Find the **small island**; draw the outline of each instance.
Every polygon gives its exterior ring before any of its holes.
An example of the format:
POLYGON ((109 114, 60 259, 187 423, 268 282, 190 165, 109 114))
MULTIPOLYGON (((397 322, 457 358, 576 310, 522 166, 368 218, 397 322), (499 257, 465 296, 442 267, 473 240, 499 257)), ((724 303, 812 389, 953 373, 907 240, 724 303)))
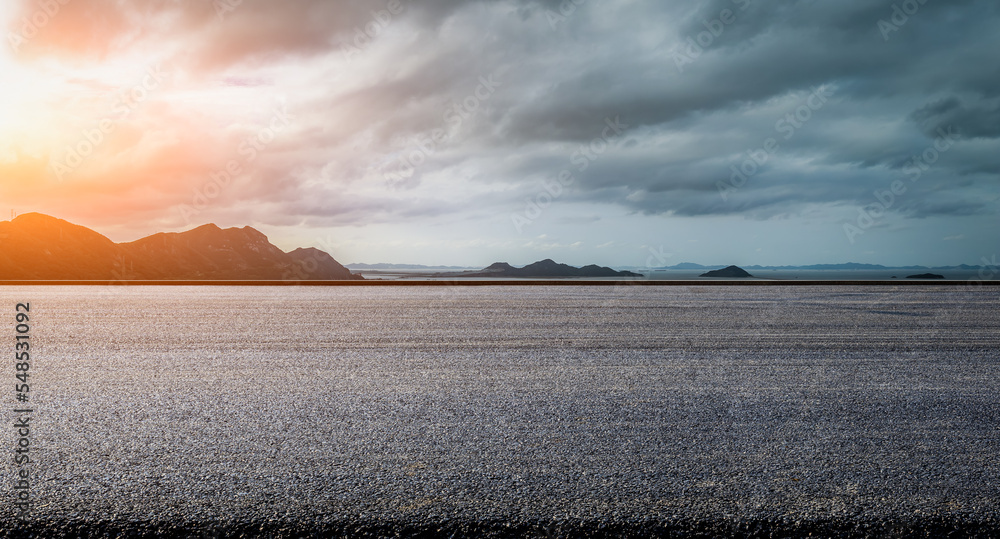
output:
POLYGON ((905 278, 909 279, 946 279, 943 275, 928 273, 923 273, 925 274, 910 275, 905 278))
POLYGON ((733 278, 745 278, 754 277, 749 273, 736 265, 732 265, 725 268, 716 270, 709 271, 700 275, 700 277, 710 277, 733 278))
POLYGON ((516 268, 505 262, 498 262, 478 271, 447 274, 452 277, 505 278, 552 278, 575 277, 593 278, 616 277, 640 277, 644 275, 628 271, 617 271, 611 268, 599 266, 593 264, 580 267, 576 267, 556 262, 550 259, 545 259, 520 268, 516 268))

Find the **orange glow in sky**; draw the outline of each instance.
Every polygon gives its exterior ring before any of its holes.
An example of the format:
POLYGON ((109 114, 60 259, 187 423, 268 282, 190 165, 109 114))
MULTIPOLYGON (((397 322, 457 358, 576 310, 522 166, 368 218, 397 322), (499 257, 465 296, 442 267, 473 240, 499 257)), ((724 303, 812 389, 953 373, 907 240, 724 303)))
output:
POLYGON ((205 223, 259 228, 280 247, 323 246, 343 261, 487 266, 498 259, 521 265, 548 257, 572 264, 643 265, 653 251, 675 253, 664 265, 692 261, 709 264, 797 264, 857 262, 908 265, 973 263, 994 253, 997 240, 997 76, 981 69, 995 61, 997 2, 927 3, 906 25, 886 34, 878 22, 893 13, 864 2, 725 2, 733 17, 712 34, 704 25, 720 16, 717 2, 660 1, 554 2, 535 0, 459 2, 292 0, 4 0, 0 13, 0 212, 41 212, 92 228, 119 242, 157 232, 186 230, 205 223), (909 181, 906 162, 934 148, 936 133, 948 126, 960 133, 863 235, 847 237, 843 231, 895 181, 909 181), (755 171, 722 197, 717 186, 731 180, 734 166, 755 171), (780 146, 763 163, 758 156, 770 137, 780 146), (791 133, 776 124, 807 113, 791 133), (825 92, 821 108, 805 105, 818 88, 825 92))
MULTIPOLYGON (((224 66, 204 64, 204 56, 194 60, 185 45, 198 37, 144 39, 142 34, 171 26, 174 33, 182 29, 210 34, 224 27, 207 12, 166 11, 160 16, 132 20, 109 2, 67 2, 51 16, 34 3, 4 3, 1 13, 8 30, 7 46, 0 48, 0 196, 18 211, 40 211, 106 229, 129 223, 141 223, 131 236, 153 229, 187 228, 211 219, 211 215, 199 215, 208 205, 186 215, 174 209, 192 207, 213 176, 233 159, 248 159, 249 154, 239 155, 243 141, 268 125, 270 110, 280 106, 280 91, 265 81, 248 85, 224 66)), ((252 162, 242 163, 240 181, 266 183, 256 165, 269 165, 259 142, 252 162)), ((214 205, 225 207, 235 193, 213 196, 214 205)), ((272 145, 278 137, 265 136, 272 145)))

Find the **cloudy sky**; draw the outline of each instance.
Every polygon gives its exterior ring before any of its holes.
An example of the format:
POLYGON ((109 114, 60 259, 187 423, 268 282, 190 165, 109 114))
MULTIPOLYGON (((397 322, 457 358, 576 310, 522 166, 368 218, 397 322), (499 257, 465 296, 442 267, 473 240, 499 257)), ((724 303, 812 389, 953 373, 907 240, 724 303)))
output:
POLYGON ((854 262, 939 265, 977 262, 1000 253, 1000 5, 993 0, 605 0, 411 1, 247 0, 10 0, 0 4, 6 37, 0 59, 0 200, 17 212, 40 211, 90 227, 121 242, 159 231, 182 231, 207 222, 259 228, 281 247, 318 246, 344 262, 388 262, 482 266, 498 260, 521 264, 548 257, 574 264, 656 266, 680 263, 794 264, 854 262))

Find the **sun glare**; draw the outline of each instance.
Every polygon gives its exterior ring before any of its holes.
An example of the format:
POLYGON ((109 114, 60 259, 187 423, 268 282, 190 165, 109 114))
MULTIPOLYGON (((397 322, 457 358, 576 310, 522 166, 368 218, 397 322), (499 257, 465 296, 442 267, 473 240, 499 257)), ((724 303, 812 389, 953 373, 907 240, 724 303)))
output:
POLYGON ((44 135, 47 118, 50 113, 46 111, 44 106, 51 93, 51 83, 31 68, 22 64, 3 52, 0 56, 0 72, 2 76, 0 83, 0 141, 5 145, 14 144, 38 143, 38 138, 44 135))

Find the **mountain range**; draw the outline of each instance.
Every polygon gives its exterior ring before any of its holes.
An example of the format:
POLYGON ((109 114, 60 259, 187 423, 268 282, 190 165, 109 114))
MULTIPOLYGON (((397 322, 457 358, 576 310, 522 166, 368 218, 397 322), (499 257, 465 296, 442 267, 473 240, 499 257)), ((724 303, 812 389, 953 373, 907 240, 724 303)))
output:
POLYGON ((565 264, 558 263, 550 259, 546 259, 518 268, 504 262, 498 262, 478 271, 452 274, 456 277, 517 277, 521 278, 530 277, 538 278, 555 277, 642 277, 642 275, 628 271, 617 271, 608 267, 603 267, 591 264, 579 268, 565 264))
MULTIPOLYGON (((949 266, 922 266, 918 265, 904 266, 887 266, 875 264, 849 263, 835 264, 795 265, 773 266, 751 265, 741 266, 748 270, 804 270, 827 271, 849 271, 853 270, 862 271, 900 270, 951 270, 972 271, 981 269, 985 266, 964 264, 949 266)), ((412 271, 425 271, 444 270, 467 271, 473 268, 466 266, 436 266, 413 264, 380 263, 376 264, 353 263, 344 265, 353 271, 362 271, 366 272, 377 271, 391 272, 395 270, 412 271)), ((687 262, 669 266, 659 267, 631 266, 617 266, 629 270, 643 272, 672 270, 705 271, 724 269, 727 265, 704 265, 687 262)))
POLYGON ((382 263, 369 264, 367 263, 349 263, 344 266, 353 271, 385 271, 402 270, 406 271, 419 270, 468 270, 473 268, 466 266, 432 266, 417 264, 404 264, 382 263))
POLYGON ((287 253, 270 243, 264 234, 250 227, 223 229, 210 223, 182 233, 158 233, 132 242, 116 243, 91 229, 40 213, 28 213, 0 223, 0 280, 90 280, 113 281, 148 280, 350 280, 363 278, 353 274, 327 253, 314 248, 299 248, 287 253))
MULTIPOLYGON (((859 270, 926 270, 930 269, 941 270, 976 270, 982 267, 963 264, 952 266, 929 267, 917 265, 909 266, 887 266, 876 264, 852 263, 832 264, 798 265, 772 266, 750 265, 741 267, 747 270, 811 270, 826 271, 859 270)), ((655 268, 649 268, 655 270, 710 270, 725 269, 726 265, 704 265, 687 262, 674 265, 655 268)))

